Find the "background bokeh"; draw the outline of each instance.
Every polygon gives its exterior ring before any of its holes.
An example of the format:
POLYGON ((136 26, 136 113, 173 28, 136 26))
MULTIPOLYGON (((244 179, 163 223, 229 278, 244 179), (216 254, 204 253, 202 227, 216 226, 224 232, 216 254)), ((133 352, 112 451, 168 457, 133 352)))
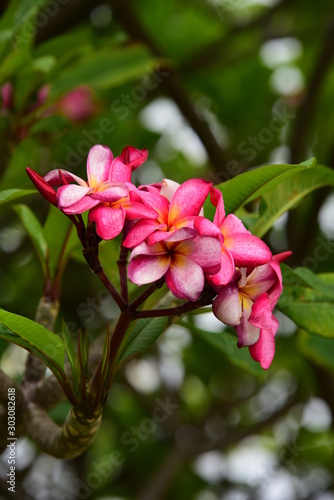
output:
MULTIPOLYGON (((297 163, 315 155, 319 163, 334 168, 334 12, 332 0, 135 0, 110 1, 58 0, 30 2, 33 12, 23 16, 29 1, 2 1, 0 8, 0 86, 10 82, 10 95, 0 94, 0 189, 32 188, 24 169, 27 165, 44 175, 52 168, 65 168, 85 179, 87 153, 93 144, 104 143, 118 156, 126 145, 149 149, 148 161, 134 173, 136 184, 158 182, 165 177, 181 182, 191 177, 202 177, 217 184, 262 164, 297 163), (75 89, 85 89, 72 110, 73 99, 63 98, 75 89)), ((209 312, 171 326, 151 349, 129 362, 118 374, 106 405, 101 429, 92 447, 82 456, 68 463, 40 453, 27 437, 19 441, 18 499, 193 500, 333 500, 334 341, 329 338, 315 343, 290 320, 278 311, 280 323, 275 361, 265 373, 250 359, 239 359, 236 342, 220 349, 206 332, 221 333, 224 327, 209 312)), ((328 188, 317 189, 277 221, 264 238, 274 253, 291 248, 290 266, 302 265, 317 273, 333 271, 334 197, 328 188)), ((0 307, 33 319, 44 286, 38 258, 15 210, 7 205, 0 210, 0 307)), ((118 312, 77 251, 73 251, 63 276, 59 310, 75 338, 80 328, 87 328, 92 343, 118 312)), ((0 342, 1 369, 19 381, 22 376, 26 354, 22 349, 0 342)), ((50 206, 35 194, 25 200, 43 224, 50 206)), ((101 245, 101 257, 106 269, 112 273, 116 250, 112 242, 101 245)), ((6 482, 6 453, 0 461, 0 497, 9 498, 6 482)), ((61 423, 69 407, 65 402, 53 410, 53 417, 61 423)))

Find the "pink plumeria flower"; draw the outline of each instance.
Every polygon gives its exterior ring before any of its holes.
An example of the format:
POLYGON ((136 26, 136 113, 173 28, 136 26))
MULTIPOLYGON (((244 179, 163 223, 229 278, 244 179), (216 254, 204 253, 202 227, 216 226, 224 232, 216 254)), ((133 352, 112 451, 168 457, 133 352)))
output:
POLYGON ((67 93, 55 104, 55 110, 66 116, 66 117, 72 121, 76 122, 84 121, 90 118, 94 114, 96 110, 96 106, 94 102, 92 90, 86 86, 78 87, 67 93))
POLYGON ((221 270, 214 276, 209 276, 210 283, 215 287, 229 283, 234 276, 235 266, 240 267, 255 267, 266 263, 270 261, 272 257, 272 253, 266 244, 259 238, 251 234, 245 227, 239 218, 233 214, 225 215, 224 203, 222 194, 217 188, 211 188, 211 201, 216 207, 216 212, 214 218, 213 223, 203 217, 197 217, 194 223, 194 228, 198 231, 200 235, 218 237, 221 243, 221 270))
POLYGON ((235 278, 228 284, 220 288, 218 295, 213 302, 213 311, 217 318, 226 324, 236 328, 238 335, 238 347, 249 347, 251 356, 265 369, 269 368, 275 354, 275 343, 274 338, 278 328, 278 322, 272 312, 283 289, 281 272, 279 262, 288 257, 292 252, 286 252, 281 254, 274 256, 270 262, 264 265, 249 269, 244 268, 236 269, 235 278))
POLYGON ((147 191, 141 190, 137 193, 143 203, 154 208, 159 217, 143 220, 139 220, 130 231, 124 241, 124 247, 133 248, 144 241, 153 246, 156 242, 164 240, 180 228, 187 227, 193 228, 195 219, 201 212, 205 200, 210 191, 211 183, 200 179, 191 179, 180 185, 171 181, 164 180, 160 193, 155 192, 156 189, 147 191))
MULTIPOLYGON (((64 171, 61 173, 79 184, 68 184, 60 187, 57 191, 58 207, 67 214, 80 214, 94 207, 104 201, 111 202, 127 196, 129 191, 127 187, 124 183, 113 181, 111 173, 111 167, 113 159, 112 153, 108 147, 98 145, 92 147, 89 153, 87 163, 87 174, 88 180, 87 182, 69 172, 64 171)), ((46 181, 52 183, 59 175, 59 171, 52 171, 44 177, 46 181)))
POLYGON ((137 285, 142 285, 156 281, 164 276, 168 287, 176 298, 196 301, 202 293, 205 283, 205 272, 213 273, 219 270, 220 262, 220 244, 216 238, 197 236, 196 231, 190 228, 182 228, 170 234, 163 240, 148 246, 145 242, 134 248, 131 254, 128 269, 129 279, 137 285))

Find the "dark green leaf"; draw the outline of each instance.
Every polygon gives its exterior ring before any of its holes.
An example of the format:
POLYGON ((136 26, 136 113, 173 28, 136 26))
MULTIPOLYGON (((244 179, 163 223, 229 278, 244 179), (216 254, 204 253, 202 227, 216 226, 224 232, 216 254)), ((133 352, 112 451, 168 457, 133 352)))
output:
POLYGON ((334 371, 334 338, 327 338, 314 335, 311 335, 304 331, 300 331, 298 339, 298 346, 301 352, 310 359, 319 365, 332 371, 334 371))
POLYGON ((67 357, 71 367, 74 387, 76 387, 77 381, 76 372, 75 361, 75 357, 76 355, 73 340, 70 333, 66 323, 63 320, 62 327, 62 332, 63 340, 67 357))
POLYGON ((168 317, 157 317, 159 318, 140 319, 133 325, 122 347, 120 353, 119 362, 122 362, 128 358, 147 349, 151 345, 153 344, 166 328, 168 321, 168 317))

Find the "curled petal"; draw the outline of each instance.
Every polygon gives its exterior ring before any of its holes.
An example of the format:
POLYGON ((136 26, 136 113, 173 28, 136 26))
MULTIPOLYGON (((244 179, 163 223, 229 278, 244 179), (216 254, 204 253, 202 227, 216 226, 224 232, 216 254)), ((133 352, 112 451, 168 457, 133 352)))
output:
POLYGON ((159 256, 141 255, 131 260, 128 266, 128 275, 130 280, 134 283, 138 285, 142 285, 156 281, 164 276, 170 265, 170 256, 166 253, 159 256))
POLYGON ((196 229, 201 236, 210 236, 218 238, 221 243, 222 244, 223 244, 224 238, 220 230, 217 226, 207 219, 203 217, 199 216, 195 218, 194 223, 194 229, 196 229))
POLYGON ((122 207, 118 208, 115 208, 103 206, 100 205, 90 210, 89 215, 89 220, 96 223, 96 232, 102 239, 106 240, 110 240, 114 238, 121 233, 124 225, 125 217, 125 213, 122 207))
POLYGON ((233 214, 229 214, 224 221, 220 228, 224 236, 232 233, 233 234, 239 233, 246 234, 250 234, 250 231, 247 230, 241 220, 233 214))
POLYGON ((268 294, 264 293, 257 298, 253 304, 252 308, 251 313, 248 320, 251 324, 261 329, 271 329, 272 325, 272 316, 271 305, 269 299, 268 294))
POLYGON ((278 323, 277 319, 273 316, 272 328, 267 330, 263 328, 260 333, 258 341, 253 345, 249 347, 250 354, 255 361, 260 362, 261 366, 265 370, 269 368, 273 360, 275 352, 275 341, 274 337, 277 331, 278 327, 278 323))
POLYGON ((235 326, 240 324, 242 313, 241 300, 240 302, 237 283, 233 282, 226 286, 222 287, 218 293, 218 296, 214 300, 212 306, 212 310, 216 317, 226 325, 235 326))
POLYGON ((87 173, 89 186, 94 187, 98 187, 104 182, 108 180, 108 176, 111 165, 113 159, 113 155, 111 151, 108 147, 100 145, 94 145, 90 150, 88 155, 87 164, 87 173))
POLYGON ((196 301, 202 293, 205 282, 204 274, 202 268, 188 257, 174 253, 170 267, 166 273, 165 278, 167 286, 176 298, 185 299, 192 301, 196 301))
POLYGON ((80 200, 84 198, 92 190, 88 187, 81 186, 70 184, 69 185, 63 186, 58 189, 57 193, 58 205, 60 209, 63 209, 69 207, 80 200))
POLYGON ((154 192, 149 192, 140 190, 137 190, 135 195, 139 196, 140 200, 147 205, 153 208, 158 214, 159 218, 159 222, 163 222, 167 224, 168 220, 168 216, 169 204, 168 199, 163 196, 154 192))
POLYGON ((149 207, 142 203, 136 202, 131 202, 129 206, 126 207, 126 215, 128 219, 132 220, 144 218, 154 219, 158 217, 157 213, 153 208, 149 207))

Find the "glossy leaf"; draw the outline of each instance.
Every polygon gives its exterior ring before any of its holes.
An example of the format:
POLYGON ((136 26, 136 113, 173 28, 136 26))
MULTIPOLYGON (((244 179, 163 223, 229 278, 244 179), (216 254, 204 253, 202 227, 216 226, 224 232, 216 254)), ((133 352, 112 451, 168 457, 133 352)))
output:
POLYGON ((37 323, 29 319, 19 315, 8 312, 0 308, 0 324, 3 325, 0 335, 3 338, 37 354, 53 372, 54 367, 60 371, 64 371, 64 361, 65 349, 64 342, 54 333, 37 323))
POLYGON ((73 340, 70 333, 66 323, 63 320, 62 327, 62 332, 63 340, 67 357, 71 367, 74 388, 75 386, 76 388, 77 380, 75 362, 75 357, 76 355, 73 340))
POLYGON ((268 193, 263 196, 260 208, 260 216, 257 222, 250 227, 251 232, 261 238, 272 226, 276 219, 286 212, 297 205, 301 201, 304 196, 317 189, 324 186, 334 186, 334 171, 322 165, 318 165, 308 170, 296 173, 282 182, 268 193))

